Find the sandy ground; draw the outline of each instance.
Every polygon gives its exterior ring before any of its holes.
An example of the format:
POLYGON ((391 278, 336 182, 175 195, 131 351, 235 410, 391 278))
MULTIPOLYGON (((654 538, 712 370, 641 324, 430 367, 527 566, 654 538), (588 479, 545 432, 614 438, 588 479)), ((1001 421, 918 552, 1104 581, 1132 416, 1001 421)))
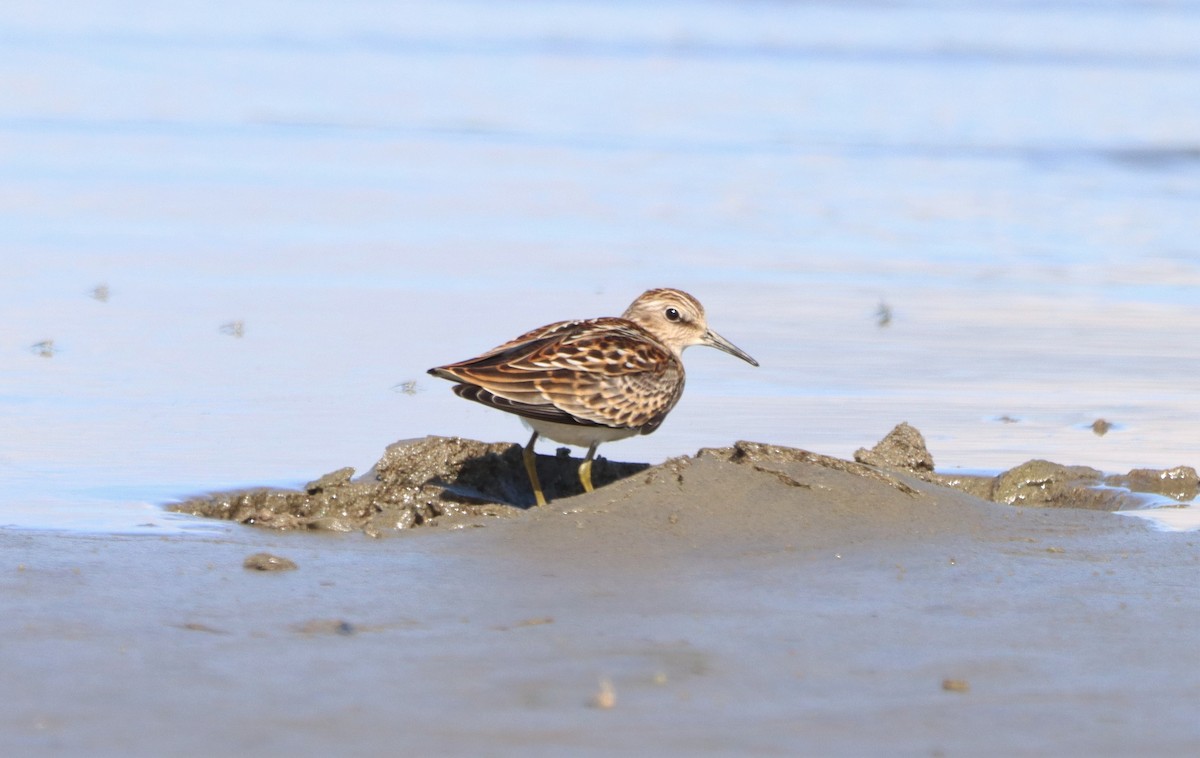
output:
POLYGON ((560 498, 546 509, 456 518, 447 528, 403 530, 380 539, 328 531, 276 531, 239 526, 227 536, 114 537, 2 531, 4 571, 1 752, 8 755, 115 754, 131 755, 606 754, 619 750, 650 754, 909 755, 1194 754, 1200 735, 1194 708, 1200 685, 1193 641, 1200 618, 1198 535, 1157 532, 1138 520, 1098 510, 1020 507, 990 502, 901 473, 767 448, 745 447, 670 461, 581 496, 560 498), (291 560, 295 570, 272 570, 260 552, 291 560))

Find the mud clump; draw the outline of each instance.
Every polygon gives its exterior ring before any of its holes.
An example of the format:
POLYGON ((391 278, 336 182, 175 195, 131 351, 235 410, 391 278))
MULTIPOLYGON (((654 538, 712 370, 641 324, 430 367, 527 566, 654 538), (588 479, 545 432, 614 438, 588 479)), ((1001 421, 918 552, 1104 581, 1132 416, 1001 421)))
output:
POLYGON ((1133 469, 1121 480, 1107 482, 1119 486, 1124 485, 1135 491, 1160 494, 1181 501, 1189 501, 1195 498, 1200 488, 1200 479, 1195 469, 1189 466, 1178 466, 1171 469, 1162 470, 1148 469, 1133 469))
POLYGON ((901 422, 870 450, 861 448, 855 452, 854 459, 860 464, 874 468, 902 472, 916 477, 921 480, 956 489, 986 500, 992 500, 994 481, 993 477, 961 475, 955 476, 936 473, 933 456, 928 450, 924 437, 917 429, 906 422, 901 422))
MULTIPOLYGON (((353 468, 341 468, 309 483, 301 490, 254 488, 199 496, 167 506, 172 511, 279 529, 303 529, 345 531, 361 530, 375 537, 399 529, 513 515, 534 503, 523 465, 521 446, 509 443, 489 443, 432 436, 391 444, 381 459, 367 474, 355 479, 353 468)), ((578 465, 563 448, 557 456, 538 456, 537 465, 544 490, 551 499, 579 494, 578 465)), ((592 474, 596 487, 604 485, 647 468, 647 464, 612 463, 600 457, 594 462, 592 474)))
POLYGON ((926 446, 924 438, 918 430, 903 421, 895 427, 878 443, 870 450, 861 448, 854 453, 854 460, 863 464, 887 469, 908 471, 919 475, 932 473, 934 469, 934 461, 926 446))
POLYGON ((859 449, 855 454, 856 461, 869 466, 906 473, 926 481, 957 489, 989 501, 1027 507, 1059 507, 1102 510, 1118 510, 1144 506, 1144 499, 1132 493, 1163 495, 1182 502, 1193 499, 1200 488, 1200 478, 1194 469, 1185 465, 1163 470, 1151 469, 1134 469, 1127 474, 1105 477, 1102 472, 1088 466, 1068 466, 1040 459, 1029 460, 994 477, 940 474, 935 472, 933 459, 920 432, 906 423, 900 423, 871 450, 859 449))
POLYGON ((1122 506, 1121 492, 1094 489, 1103 483, 1103 474, 1095 469, 1083 466, 1067 466, 1043 460, 1032 460, 1006 471, 996 477, 990 499, 996 502, 1031 507, 1069 507, 1113 510, 1122 506))
POLYGON ((243 569, 267 572, 297 570, 297 563, 288 558, 267 553, 255 553, 245 558, 243 562, 243 569))

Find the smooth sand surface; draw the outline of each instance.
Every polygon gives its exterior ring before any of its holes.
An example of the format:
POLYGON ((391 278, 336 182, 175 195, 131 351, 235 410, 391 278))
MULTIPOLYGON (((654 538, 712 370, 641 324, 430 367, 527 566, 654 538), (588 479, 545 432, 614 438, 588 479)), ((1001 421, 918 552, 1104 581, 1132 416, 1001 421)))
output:
POLYGON ((0 531, 4 564, 1 752, 7 755, 112 754, 148 755, 593 754, 963 755, 1128 754, 1191 755, 1200 743, 1194 639, 1200 616, 1198 535, 1157 532, 1141 521, 1097 510, 1023 508, 985 501, 898 473, 827 459, 781 455, 766 448, 734 462, 726 451, 670 461, 587 494, 505 518, 481 515, 455 522, 456 528, 408 530, 382 539, 326 532, 280 532, 235 526, 227 536, 122 537, 0 531), (242 562, 263 551, 295 561, 295 570, 244 569, 242 562))

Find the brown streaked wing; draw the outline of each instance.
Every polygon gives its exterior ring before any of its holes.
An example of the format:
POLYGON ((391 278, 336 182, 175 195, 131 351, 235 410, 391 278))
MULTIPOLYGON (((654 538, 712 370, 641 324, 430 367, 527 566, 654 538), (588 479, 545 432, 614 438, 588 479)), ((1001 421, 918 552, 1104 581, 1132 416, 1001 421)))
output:
POLYGON ((493 392, 465 394, 456 390, 460 396, 522 415, 535 415, 521 412, 517 407, 545 405, 546 401, 536 390, 523 372, 510 371, 510 364, 521 361, 522 357, 553 345, 565 334, 585 323, 580 321, 564 321, 544 326, 526 333, 475 357, 429 370, 433 375, 490 390, 503 386, 503 390, 493 392), (502 402, 494 402, 497 395, 502 402))
POLYGON ((550 404, 530 405, 509 400, 496 395, 477 385, 462 383, 454 385, 453 390, 458 396, 470 400, 501 410, 528 418, 554 422, 568 425, 591 426, 603 426, 603 424, 588 422, 574 417, 550 404))
POLYGON ((443 367, 445 374, 480 387, 502 403, 480 396, 470 398, 523 416, 561 420, 547 405, 583 424, 644 429, 644 434, 654 430, 679 399, 683 388, 684 372, 675 357, 639 327, 623 319, 609 318, 580 322, 563 322, 531 332, 525 341, 515 340, 475 359, 443 367))
POLYGON ((493 348, 474 358, 453 365, 469 364, 517 348, 521 347, 538 340, 554 336, 556 332, 566 332, 579 325, 587 323, 581 320, 572 320, 552 323, 529 331, 507 342, 493 348))
POLYGON ((652 424, 651 430, 657 426, 678 400, 683 388, 683 370, 674 356, 637 327, 619 320, 617 324, 609 324, 607 329, 591 330, 566 340, 555 349, 526 356, 544 372, 534 380, 535 387, 551 404, 579 419, 614 427, 641 428, 652 424))

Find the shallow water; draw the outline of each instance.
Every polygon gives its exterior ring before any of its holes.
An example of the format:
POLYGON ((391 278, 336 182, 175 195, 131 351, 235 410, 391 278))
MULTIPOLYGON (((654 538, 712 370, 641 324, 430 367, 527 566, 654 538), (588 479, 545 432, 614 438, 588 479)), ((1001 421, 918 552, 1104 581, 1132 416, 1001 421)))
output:
MULTIPOLYGON (((1109 470, 1197 464, 1195 334, 1200 324, 1200 192, 1199 5, 874 3, 415 3, 397 9, 359 1, 324 7, 252 1, 238 14, 213 14, 205 4, 11 6, 0 12, 0 256, 0 525, 128 531, 189 527, 154 506, 177 495, 250 483, 297 483, 347 464, 368 468, 391 441, 433 433, 522 442, 526 432, 510 417, 459 401, 424 369, 474 354, 535 325, 563 318, 615 314, 647 286, 680 286, 705 302, 712 326, 762 362, 757 370, 715 351, 690 350, 688 393, 659 432, 604 449, 612 458, 653 461, 742 438, 769 441, 846 457, 904 420, 923 430, 940 469, 1000 469, 1037 457, 1109 470), (1116 424, 1104 437, 1089 428, 1098 417, 1116 424)), ((1172 528, 1200 527, 1197 508, 1171 511, 1172 528)))

